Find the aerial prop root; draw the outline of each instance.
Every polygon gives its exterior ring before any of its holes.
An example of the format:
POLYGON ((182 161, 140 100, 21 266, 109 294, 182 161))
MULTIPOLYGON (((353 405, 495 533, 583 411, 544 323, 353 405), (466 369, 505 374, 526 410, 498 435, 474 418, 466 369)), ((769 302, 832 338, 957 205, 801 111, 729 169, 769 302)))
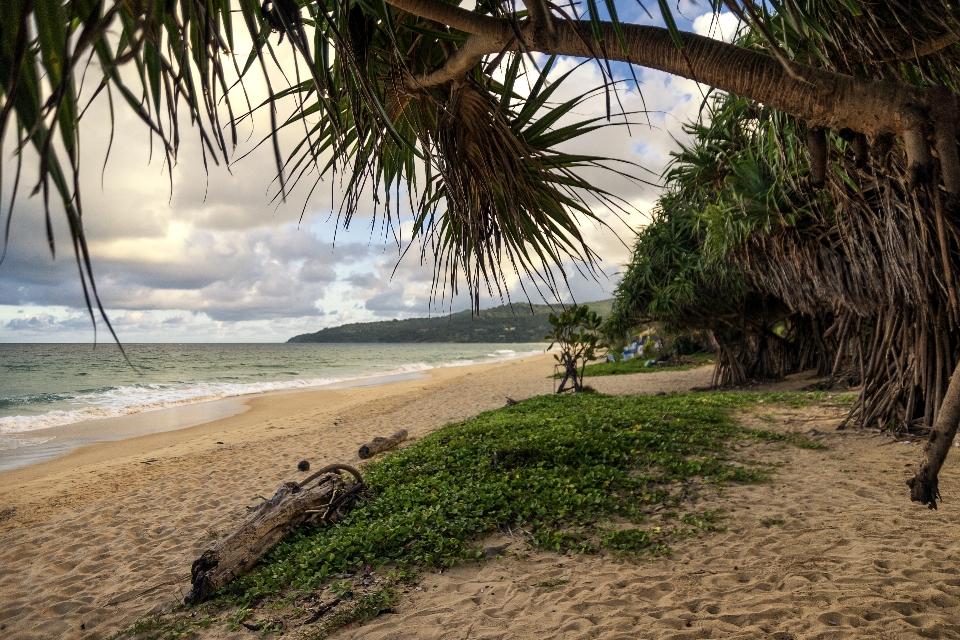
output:
MULTIPOLYGON (((944 87, 931 87, 926 90, 922 100, 906 104, 898 110, 899 127, 897 133, 902 137, 907 161, 908 186, 912 190, 931 183, 936 176, 935 150, 945 194, 944 203, 948 212, 957 213, 960 208, 960 150, 958 146, 958 111, 958 99, 954 93, 944 87)), ((820 189, 825 184, 827 164, 829 155, 825 128, 812 120, 808 121, 807 142, 810 161, 810 185, 820 189)), ((867 165, 870 147, 866 132, 844 127, 837 134, 851 145, 858 169, 867 165)), ((882 131, 874 136, 874 145, 879 155, 887 146, 886 135, 882 131)))
POLYGON ((931 183, 933 176, 933 158, 930 147, 927 141, 926 128, 928 121, 927 115, 917 107, 909 106, 903 110, 902 115, 904 147, 907 157, 908 184, 911 190, 916 189, 921 185, 931 183))
POLYGON ((948 90, 937 88, 935 104, 930 117, 933 123, 935 146, 940 162, 940 167, 946 195, 945 205, 948 211, 952 213, 956 212, 960 203, 960 149, 958 149, 958 119, 959 113, 957 96, 948 90))
POLYGON ((941 499, 938 482, 938 475, 955 438, 960 420, 960 363, 953 373, 932 431, 924 448, 924 458, 915 475, 905 483, 910 487, 911 500, 925 505, 932 509, 937 509, 937 501, 941 499))
POLYGON ((844 128, 837 134, 849 144, 854 153, 856 164, 856 168, 861 169, 865 167, 868 161, 869 149, 869 144, 866 135, 862 133, 854 131, 848 128, 844 128))
POLYGON ((825 185, 827 161, 828 156, 826 144, 826 130, 820 127, 809 127, 807 137, 808 147, 808 151, 810 158, 810 184, 818 189, 825 185))

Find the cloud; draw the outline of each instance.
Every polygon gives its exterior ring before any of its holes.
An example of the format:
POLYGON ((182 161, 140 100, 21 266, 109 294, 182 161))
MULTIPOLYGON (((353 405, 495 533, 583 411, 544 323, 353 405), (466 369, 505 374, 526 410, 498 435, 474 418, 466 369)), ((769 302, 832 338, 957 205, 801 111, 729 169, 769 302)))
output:
POLYGON ((62 317, 49 313, 43 312, 12 318, 2 325, 3 329, 10 332, 17 333, 45 334, 60 333, 90 326, 89 317, 67 311, 66 317, 62 317))
POLYGON ((739 33, 744 24, 733 14, 729 12, 717 14, 710 12, 705 14, 697 16, 692 22, 693 31, 697 34, 728 42, 732 42, 739 33))
POLYGON ((13 331, 46 331, 58 324, 56 317, 46 313, 42 313, 24 318, 16 318, 11 320, 6 323, 6 328, 13 331))
MULTIPOLYGON (((419 246, 413 247, 398 264, 399 248, 383 238, 380 226, 369 226, 375 204, 370 196, 349 231, 335 230, 340 181, 323 182, 304 207, 313 178, 309 177, 282 202, 273 200, 275 165, 270 145, 261 146, 228 168, 205 163, 194 128, 183 126, 179 156, 172 172, 163 164, 158 143, 128 109, 117 109, 115 133, 101 188, 101 167, 110 140, 108 104, 102 98, 88 111, 82 128, 84 221, 99 291, 122 340, 276 340, 343 322, 460 310, 470 306, 464 294, 451 297, 449 287, 435 293, 433 263, 421 264, 419 246)), ((612 165, 638 178, 633 181, 607 171, 585 170, 584 177, 618 197, 629 214, 594 207, 601 224, 584 220, 580 228, 588 245, 600 256, 603 273, 591 278, 567 260, 562 267, 570 282, 560 297, 586 301, 611 296, 621 264, 628 261, 634 230, 642 225, 659 192, 656 182, 677 146, 681 123, 695 117, 704 92, 696 83, 655 71, 636 69, 639 87, 622 65, 619 102, 627 118, 623 118, 615 101, 610 125, 564 145, 563 151, 606 155, 621 161, 612 165)), ((41 199, 26 197, 23 187, 13 217, 10 252, 0 267, 0 340, 14 340, 26 333, 87 341, 92 335, 67 229, 60 213, 52 211, 57 247, 56 260, 49 255, 41 199)), ((598 65, 560 58, 551 77, 574 69, 572 77, 553 98, 567 101, 585 88, 604 85, 598 65)), ((263 113, 241 128, 237 157, 252 150, 268 127, 263 113)), ((556 125, 560 127, 576 118, 607 117, 606 97, 601 90, 556 125)), ((676 5, 679 17, 703 33, 710 33, 711 14, 698 15, 704 5, 685 0, 676 5)), ((509 299, 540 301, 533 281, 510 274, 509 299)), ((280 134, 283 148, 291 151, 301 132, 292 128, 280 134)), ((715 31, 729 37, 731 14, 721 14, 715 31)), ((32 184, 29 172, 37 160, 27 154, 22 184, 32 184)), ((482 298, 482 307, 502 303, 496 289, 482 298)), ((410 235, 409 219, 397 228, 406 248, 410 235)), ((263 96, 264 86, 248 85, 254 104, 263 96)), ((12 184, 12 163, 5 163, 3 181, 12 184)))
MULTIPOLYGON (((202 312, 217 320, 250 320, 283 317, 315 316, 320 312, 314 302, 323 297, 326 287, 337 279, 336 266, 357 253, 356 247, 343 246, 344 251, 332 251, 330 242, 308 229, 297 229, 292 223, 243 231, 210 231, 175 222, 168 225, 167 233, 160 237, 89 239, 100 299, 109 307, 136 310, 160 310, 183 309, 202 312)), ((54 260, 38 235, 23 230, 39 212, 19 211, 14 232, 16 239, 1 270, 0 305, 83 305, 76 265, 69 254, 54 260)), ((57 229, 59 236, 66 235, 66 229, 57 229)))

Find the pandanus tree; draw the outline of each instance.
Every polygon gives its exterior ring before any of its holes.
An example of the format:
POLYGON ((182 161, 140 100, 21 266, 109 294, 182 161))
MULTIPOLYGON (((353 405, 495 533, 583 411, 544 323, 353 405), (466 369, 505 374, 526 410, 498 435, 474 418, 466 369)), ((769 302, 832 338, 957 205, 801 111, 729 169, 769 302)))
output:
POLYGON ((714 384, 739 385, 748 378, 779 377, 813 365, 822 370, 829 359, 816 317, 794 311, 757 278, 766 276, 737 261, 746 240, 756 235, 767 236, 773 230, 809 223, 811 205, 790 184, 793 167, 784 162, 783 144, 795 140, 790 126, 778 114, 742 98, 725 95, 710 101, 709 119, 683 127, 692 140, 676 152, 665 174, 665 193, 660 197, 652 223, 639 232, 632 261, 618 287, 614 309, 605 330, 616 335, 638 322, 661 322, 676 330, 711 330, 719 346, 714 384))
MULTIPOLYGON (((691 128, 696 143, 680 152, 667 178, 674 191, 661 200, 661 216, 686 221, 698 235, 690 251, 715 272, 719 261, 747 293, 778 302, 790 315, 790 330, 800 329, 807 354, 795 353, 800 363, 813 354, 822 370, 836 372, 845 358, 853 357, 865 384, 848 420, 860 424, 933 428, 924 466, 911 485, 913 498, 934 506, 935 472, 952 440, 951 372, 957 364, 956 283, 957 226, 949 196, 910 168, 909 153, 881 137, 870 148, 862 136, 852 131, 826 132, 810 128, 793 116, 739 99, 724 98, 713 113, 709 124, 691 128), (677 204, 696 213, 679 211, 677 204)), ((875 74, 892 74, 907 82, 930 82, 932 77, 952 88, 960 72, 950 51, 937 58, 910 64, 888 58, 875 74)), ((642 232, 634 262, 620 288, 626 306, 646 303, 635 289, 668 292, 655 281, 639 279, 659 253, 640 250, 653 230, 642 232)), ((818 53, 828 65, 864 68, 883 61, 868 40, 858 51, 860 60, 851 62, 851 50, 836 43, 857 40, 849 30, 832 41, 822 41, 818 53)), ((769 36, 800 56, 805 48, 786 20, 767 25, 769 36)), ((724 308, 718 305, 707 309, 710 323, 723 320, 724 308)), ((757 40, 747 37, 742 41, 747 47, 757 40)), ((684 318, 698 317, 686 308, 684 318)), ((656 304, 646 309, 658 314, 656 304)))
POLYGON ((560 351, 553 356, 563 372, 557 393, 562 393, 568 389, 567 384, 572 392, 578 393, 584 390, 583 381, 586 366, 589 361, 596 358, 596 353, 600 340, 600 327, 603 319, 585 305, 574 304, 558 314, 550 313, 549 319, 552 329, 544 338, 551 341, 548 350, 558 346, 560 351))
MULTIPOLYGON (((100 306, 83 230, 79 172, 80 75, 90 62, 101 72, 97 92, 128 105, 157 136, 170 163, 177 155, 180 119, 195 123, 207 160, 228 162, 237 139, 236 121, 251 108, 234 109, 238 88, 226 78, 231 67, 241 77, 259 70, 268 88, 266 107, 274 129, 302 127, 302 141, 284 156, 272 135, 281 198, 296 180, 341 171, 346 177, 341 219, 346 222, 363 207, 361 195, 368 188, 379 195, 385 216, 397 216, 403 191, 413 207, 415 232, 436 261, 438 282, 456 288, 459 274, 475 301, 482 287, 501 286, 504 273, 540 272, 551 287, 550 267, 572 256, 589 265, 594 257, 580 235, 578 215, 590 217, 596 204, 617 207, 617 200, 582 177, 581 169, 603 163, 600 158, 565 155, 556 146, 603 123, 557 124, 572 104, 546 110, 550 88, 541 74, 540 88, 527 95, 514 87, 520 72, 540 54, 598 60, 605 70, 615 60, 687 77, 793 116, 809 131, 810 169, 816 185, 827 178, 829 132, 847 137, 859 160, 882 175, 888 168, 869 149, 893 146, 904 167, 908 194, 935 224, 941 253, 950 259, 952 218, 960 200, 960 156, 957 144, 957 101, 950 72, 957 56, 958 10, 950 1, 782 0, 711 0, 712 9, 733 11, 762 35, 762 47, 742 47, 679 31, 666 0, 657 2, 666 28, 623 22, 615 1, 588 0, 580 6, 533 0, 526 3, 481 0, 469 9, 441 0, 237 0, 4 0, 0 32, 0 141, 11 130, 19 151, 33 146, 39 158, 39 180, 33 190, 59 202, 66 214, 89 308, 100 306), (269 71, 278 46, 290 46, 297 62, 283 77, 269 71), (298 105, 288 117, 277 116, 278 100, 289 97, 298 105), (240 29, 250 36, 251 49, 237 52, 240 29), (780 37, 771 28, 777 23, 788 25, 780 37)), ((913 498, 936 504, 936 476, 960 420, 960 369, 943 400, 929 455, 913 487, 913 498)))

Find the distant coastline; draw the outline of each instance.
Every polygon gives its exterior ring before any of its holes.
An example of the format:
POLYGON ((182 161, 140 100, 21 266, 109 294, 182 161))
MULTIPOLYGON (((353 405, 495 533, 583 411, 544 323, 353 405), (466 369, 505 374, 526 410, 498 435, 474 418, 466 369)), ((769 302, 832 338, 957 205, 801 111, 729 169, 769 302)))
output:
MULTIPOLYGON (((326 328, 314 333, 297 335, 289 339, 287 343, 497 343, 542 342, 550 329, 548 314, 559 311, 559 306, 516 304, 512 306, 505 305, 481 311, 476 317, 469 310, 435 317, 347 324, 336 327, 326 328)), ((584 303, 603 317, 610 313, 613 299, 584 303)))

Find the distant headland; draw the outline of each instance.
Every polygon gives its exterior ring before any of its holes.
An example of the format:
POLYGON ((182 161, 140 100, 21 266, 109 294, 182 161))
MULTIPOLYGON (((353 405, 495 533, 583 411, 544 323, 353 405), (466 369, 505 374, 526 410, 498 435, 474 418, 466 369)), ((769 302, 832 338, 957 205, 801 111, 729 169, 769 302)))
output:
MULTIPOLYGON (((466 343, 515 343, 544 341, 544 337, 550 329, 548 319, 550 312, 559 312, 559 305, 550 306, 544 305, 514 304, 483 310, 475 317, 469 310, 447 315, 399 320, 345 324, 337 327, 326 328, 314 333, 297 335, 289 339, 287 343, 416 343, 439 342, 466 343)), ((592 309, 605 316, 610 312, 613 299, 586 303, 592 309)))

